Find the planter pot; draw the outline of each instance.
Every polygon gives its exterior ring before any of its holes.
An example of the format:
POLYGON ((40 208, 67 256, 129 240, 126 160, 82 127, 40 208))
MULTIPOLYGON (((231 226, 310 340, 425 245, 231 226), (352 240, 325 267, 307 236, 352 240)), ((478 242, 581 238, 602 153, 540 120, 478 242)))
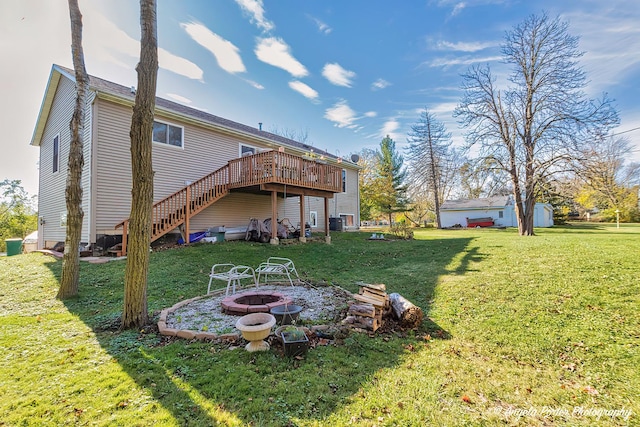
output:
POLYGON ((267 313, 253 313, 241 317, 236 323, 236 328, 242 332, 243 337, 249 342, 245 348, 248 352, 261 351, 269 350, 269 344, 263 340, 268 337, 271 331, 271 329, 276 323, 275 317, 267 313))
POLYGON ((288 304, 271 308, 270 313, 275 317, 277 324, 282 325, 287 325, 291 324, 297 320, 301 311, 304 308, 298 305, 288 304))
POLYGON ((306 334, 302 333, 302 337, 297 333, 293 337, 291 332, 281 332, 281 336, 283 344, 284 350, 285 355, 289 357, 293 357, 305 355, 307 351, 309 346, 309 342, 306 334))

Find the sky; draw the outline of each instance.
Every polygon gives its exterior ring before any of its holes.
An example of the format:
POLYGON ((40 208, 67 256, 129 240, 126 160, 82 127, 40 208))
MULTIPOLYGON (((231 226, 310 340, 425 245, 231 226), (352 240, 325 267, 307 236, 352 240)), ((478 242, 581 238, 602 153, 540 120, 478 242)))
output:
MULTIPOLYGON (((631 160, 640 161, 640 11, 637 0, 591 0, 569 1, 545 0, 308 0, 158 0, 159 65, 157 96, 257 128, 261 122, 264 130, 307 135, 306 143, 344 158, 365 148, 377 149, 383 136, 390 135, 401 152, 407 144, 407 134, 425 107, 445 124, 456 145, 464 143, 464 134, 452 112, 461 100, 461 75, 472 66, 488 64, 496 75, 506 75, 509 71, 501 61, 500 48, 506 32, 530 15, 545 12, 569 23, 569 34, 580 37, 581 63, 589 81, 585 91, 594 99, 606 92, 614 100, 622 122, 613 132, 626 136, 635 148, 631 160)), ((52 63, 72 68, 69 13, 66 0, 0 0, 0 122, 3 136, 0 140, 0 179, 19 180, 30 195, 38 194, 38 148, 30 145, 52 63)), ((133 0, 79 0, 83 20, 83 43, 87 73, 127 86, 136 86, 140 35, 138 2, 133 0)))

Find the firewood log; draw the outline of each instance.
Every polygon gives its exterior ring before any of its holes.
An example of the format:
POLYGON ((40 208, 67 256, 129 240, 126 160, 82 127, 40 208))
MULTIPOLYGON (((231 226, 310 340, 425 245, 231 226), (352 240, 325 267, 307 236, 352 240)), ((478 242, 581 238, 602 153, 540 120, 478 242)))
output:
POLYGON ((401 326, 405 327, 414 328, 421 324, 423 317, 423 313, 421 308, 415 305, 398 293, 393 293, 389 295, 392 308, 396 318, 400 321, 401 326))
POLYGON ((349 314, 366 317, 371 317, 371 318, 375 317, 376 313, 375 307, 371 304, 354 304, 350 305, 348 310, 349 314))

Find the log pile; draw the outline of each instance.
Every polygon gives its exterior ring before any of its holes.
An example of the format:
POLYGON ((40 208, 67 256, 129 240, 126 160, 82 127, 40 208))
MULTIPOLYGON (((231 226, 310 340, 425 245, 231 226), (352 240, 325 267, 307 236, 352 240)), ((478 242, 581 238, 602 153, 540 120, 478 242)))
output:
POLYGON ((421 308, 415 305, 399 294, 397 293, 393 293, 389 295, 389 297, 395 317, 400 321, 401 326, 409 328, 415 328, 421 324, 423 317, 423 313, 421 308))
POLYGON ((353 295, 356 302, 350 305, 347 318, 342 322, 353 327, 371 331, 375 331, 383 325, 384 315, 390 311, 389 297, 386 292, 386 286, 383 284, 368 284, 362 283, 358 294, 353 295))
POLYGON ((393 316, 398 319, 401 326, 405 328, 413 328, 417 327, 421 324, 423 317, 422 309, 397 293, 387 294, 385 284, 369 284, 361 283, 358 294, 352 295, 356 301, 349 306, 348 314, 342 323, 357 329, 374 332, 381 327, 388 316, 393 316))

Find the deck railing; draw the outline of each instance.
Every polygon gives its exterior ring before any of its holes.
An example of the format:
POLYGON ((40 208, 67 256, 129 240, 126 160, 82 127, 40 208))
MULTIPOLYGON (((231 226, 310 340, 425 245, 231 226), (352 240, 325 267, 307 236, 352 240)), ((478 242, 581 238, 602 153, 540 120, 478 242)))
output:
POLYGON ((265 183, 277 183, 312 189, 336 192, 342 192, 342 169, 319 160, 305 158, 277 151, 269 151, 235 159, 229 162, 229 188, 236 188, 250 186, 265 183))

